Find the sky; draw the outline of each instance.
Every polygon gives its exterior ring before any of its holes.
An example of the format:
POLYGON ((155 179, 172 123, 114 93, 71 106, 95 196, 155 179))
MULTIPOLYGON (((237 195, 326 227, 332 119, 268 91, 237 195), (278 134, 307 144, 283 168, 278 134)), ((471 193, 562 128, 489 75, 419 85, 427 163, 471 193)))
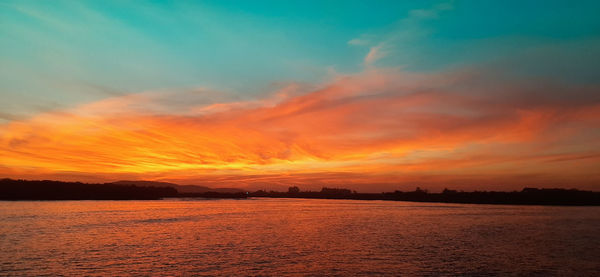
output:
POLYGON ((411 190, 418 186, 435 192, 445 188, 468 190, 519 190, 525 187, 554 187, 600 190, 600 57, 599 1, 140 1, 0 1, 0 177, 95 182, 126 180, 151 180, 221 187, 284 190, 293 185, 306 189, 341 187, 364 192, 411 190))

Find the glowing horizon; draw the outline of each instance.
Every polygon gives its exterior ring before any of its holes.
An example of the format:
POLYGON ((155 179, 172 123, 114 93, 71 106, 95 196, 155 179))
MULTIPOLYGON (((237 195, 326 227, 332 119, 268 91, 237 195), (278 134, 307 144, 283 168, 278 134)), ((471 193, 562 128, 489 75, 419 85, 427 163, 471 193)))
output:
POLYGON ((537 16, 526 14, 516 26, 488 19, 490 30, 457 30, 479 19, 474 13, 482 7, 453 2, 434 2, 424 7, 393 6, 398 15, 386 13, 383 19, 350 24, 344 16, 360 10, 360 6, 334 17, 301 9, 306 18, 279 19, 281 14, 295 7, 225 7, 213 2, 205 5, 155 3, 125 14, 109 9, 118 3, 100 5, 89 2, 64 4, 50 11, 32 3, 6 2, 2 27, 3 60, 15 71, 2 70, 2 109, 0 125, 0 177, 69 180, 90 182, 138 179, 224 187, 257 188, 284 188, 293 184, 310 190, 324 186, 346 187, 360 191, 386 191, 421 187, 437 190, 446 187, 469 190, 512 190, 528 186, 574 188, 600 190, 600 82, 594 64, 600 56, 600 24, 581 10, 569 10, 563 16, 537 9, 537 16), (550 35, 541 31, 539 20, 553 18, 559 23, 570 22, 570 15, 582 15, 571 27, 550 35), (240 38, 232 30, 244 21, 255 32, 240 38), (81 34, 108 43, 99 48, 80 39, 81 34), (316 22, 329 22, 333 29, 318 30, 316 22), (307 42, 289 43, 298 39, 287 32, 310 38, 307 42), (198 54, 198 50, 215 52, 216 59, 198 54), (49 38, 47 29, 62 36, 49 38), (139 47, 139 52, 127 50, 126 46, 139 47), (85 19, 80 26, 73 22, 78 18, 85 19), (64 16, 67 11, 75 12, 73 18, 64 16), (270 25, 282 19, 281 26, 270 25))

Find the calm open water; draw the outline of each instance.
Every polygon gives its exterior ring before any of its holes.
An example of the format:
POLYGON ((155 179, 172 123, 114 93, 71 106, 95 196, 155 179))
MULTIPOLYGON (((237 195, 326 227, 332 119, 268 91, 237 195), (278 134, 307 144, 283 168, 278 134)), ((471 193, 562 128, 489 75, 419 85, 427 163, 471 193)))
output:
POLYGON ((87 201, 0 202, 0 275, 30 276, 35 275, 271 275, 340 275, 535 275, 600 276, 600 207, 556 207, 444 204, 377 201, 282 199, 248 199, 242 200, 87 201))

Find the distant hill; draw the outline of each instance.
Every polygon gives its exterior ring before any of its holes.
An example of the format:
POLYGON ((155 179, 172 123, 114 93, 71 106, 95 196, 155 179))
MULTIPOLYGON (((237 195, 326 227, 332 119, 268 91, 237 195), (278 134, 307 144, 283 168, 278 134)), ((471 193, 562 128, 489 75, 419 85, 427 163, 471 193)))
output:
POLYGON ((245 192, 245 190, 234 188, 212 188, 204 186, 192 185, 181 185, 167 182, 147 181, 136 181, 123 180, 106 184, 123 185, 132 185, 142 187, 171 187, 176 189, 180 193, 204 193, 208 192, 229 193, 236 193, 245 192))
POLYGON ((162 186, 145 186, 106 184, 90 184, 78 182, 68 182, 44 180, 35 181, 4 179, 0 179, 0 200, 156 200, 168 197, 178 197, 178 193, 175 188, 162 186))

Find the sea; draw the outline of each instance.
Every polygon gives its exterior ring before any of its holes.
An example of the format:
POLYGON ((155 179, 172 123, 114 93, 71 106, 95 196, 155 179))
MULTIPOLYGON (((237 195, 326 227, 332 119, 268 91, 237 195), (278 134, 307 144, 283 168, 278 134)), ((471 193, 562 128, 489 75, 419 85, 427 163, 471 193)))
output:
POLYGON ((0 276, 600 276, 600 207, 527 206, 425 203, 392 201, 251 198, 242 200, 172 199, 152 201, 0 201, 0 276))

